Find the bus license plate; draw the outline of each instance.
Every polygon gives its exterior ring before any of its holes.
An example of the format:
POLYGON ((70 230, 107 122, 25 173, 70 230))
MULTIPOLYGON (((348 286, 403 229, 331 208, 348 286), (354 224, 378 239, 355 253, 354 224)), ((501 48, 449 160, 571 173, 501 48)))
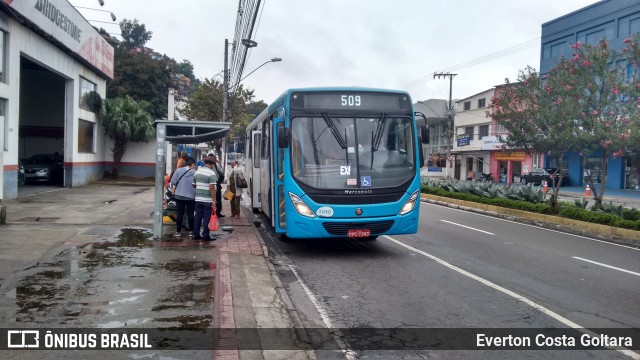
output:
POLYGON ((348 237, 352 238, 369 237, 370 235, 370 229, 350 229, 352 230, 348 230, 348 237))

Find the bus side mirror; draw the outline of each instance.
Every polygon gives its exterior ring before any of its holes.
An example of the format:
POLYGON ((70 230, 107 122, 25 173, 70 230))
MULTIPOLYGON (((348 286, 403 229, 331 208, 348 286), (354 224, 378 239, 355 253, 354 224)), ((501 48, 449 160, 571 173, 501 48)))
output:
POLYGON ((423 113, 419 112, 414 112, 414 116, 416 120, 416 121, 419 125, 418 117, 422 119, 422 123, 420 127, 421 130, 420 135, 421 142, 424 144, 429 144, 430 134, 429 128, 427 124, 427 119, 425 115, 423 113))
POLYGON ((429 144, 430 140, 430 131, 428 126, 426 125, 422 125, 421 132, 421 142, 424 144, 429 144))
POLYGON ((278 147, 281 148, 287 148, 289 144, 289 140, 290 134, 289 129, 284 126, 284 124, 280 123, 279 125, 278 123, 277 133, 278 141, 277 139, 278 147))

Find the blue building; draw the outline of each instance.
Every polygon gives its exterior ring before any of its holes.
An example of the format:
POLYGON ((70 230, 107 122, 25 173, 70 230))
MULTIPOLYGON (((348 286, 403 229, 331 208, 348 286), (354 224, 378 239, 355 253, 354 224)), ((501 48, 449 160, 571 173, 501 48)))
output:
MULTIPOLYGON (((606 38, 612 48, 620 50, 624 45, 623 40, 636 33, 640 33, 640 2, 636 0, 604 0, 548 22, 542 25, 542 40, 540 64, 540 74, 547 74, 557 63, 563 57, 570 58, 572 54, 572 45, 577 42, 592 44, 597 44, 601 39, 606 38)), ((634 153, 628 154, 624 157, 610 158, 608 162, 606 189, 640 189, 640 149, 634 153)), ((578 154, 568 154, 562 164, 547 164, 547 166, 567 169, 571 185, 575 186, 584 184, 584 174, 586 170, 591 170, 599 180, 605 174, 599 174, 599 163, 598 154, 594 154, 592 158, 588 158, 584 166, 578 154)))

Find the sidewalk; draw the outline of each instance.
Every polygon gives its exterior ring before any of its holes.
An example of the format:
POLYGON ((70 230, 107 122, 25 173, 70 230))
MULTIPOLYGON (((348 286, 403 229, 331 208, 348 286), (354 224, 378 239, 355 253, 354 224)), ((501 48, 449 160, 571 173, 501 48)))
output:
MULTIPOLYGON (((607 203, 612 200, 615 203, 625 203, 633 207, 640 208, 640 190, 624 189, 605 189, 603 198, 603 202, 607 203)), ((563 196, 579 198, 585 197, 586 186, 569 186, 565 187, 561 187, 560 190, 559 195, 563 196)), ((594 190, 591 188, 591 196, 586 198, 588 200, 593 198, 594 190)), ((597 190, 599 191, 600 187, 596 183, 597 190)))
MULTIPOLYGON (((231 219, 229 201, 223 201, 223 213, 228 216, 220 219, 220 226, 233 226, 233 231, 216 231, 213 242, 192 241, 186 235, 179 240, 172 238, 176 224, 164 224, 162 240, 150 241, 153 207, 153 184, 143 182, 115 184, 106 180, 78 188, 62 188, 7 201, 7 224, 0 227, 0 327, 45 327, 112 328, 137 327, 150 329, 171 326, 199 325, 213 330, 213 342, 216 350, 186 352, 157 351, 153 353, 170 358, 211 359, 315 358, 315 353, 304 346, 297 341, 290 316, 293 309, 281 284, 267 258, 267 253, 257 228, 243 206, 240 219, 231 219), (223 329, 258 329, 278 329, 279 341, 287 344, 274 347, 262 332, 252 338, 249 345, 237 339, 235 333, 223 329)), ((0 351, 0 358, 43 359, 78 356, 78 352, 31 352, 0 351)), ((140 352, 128 354, 123 351, 86 351, 87 358, 139 357, 140 352)))

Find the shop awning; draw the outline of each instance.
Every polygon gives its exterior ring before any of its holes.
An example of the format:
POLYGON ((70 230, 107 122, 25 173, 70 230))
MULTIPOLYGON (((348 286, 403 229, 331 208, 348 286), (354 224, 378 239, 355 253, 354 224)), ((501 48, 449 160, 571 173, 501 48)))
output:
POLYGON ((491 151, 483 150, 482 150, 478 148, 456 148, 458 149, 453 149, 451 150, 451 154, 460 155, 483 155, 488 153, 491 151))
POLYGON ((165 125, 166 132, 164 139, 174 144, 197 144, 217 140, 226 137, 233 123, 229 122, 190 121, 174 120, 156 120, 154 123, 155 128, 159 124, 165 125))

